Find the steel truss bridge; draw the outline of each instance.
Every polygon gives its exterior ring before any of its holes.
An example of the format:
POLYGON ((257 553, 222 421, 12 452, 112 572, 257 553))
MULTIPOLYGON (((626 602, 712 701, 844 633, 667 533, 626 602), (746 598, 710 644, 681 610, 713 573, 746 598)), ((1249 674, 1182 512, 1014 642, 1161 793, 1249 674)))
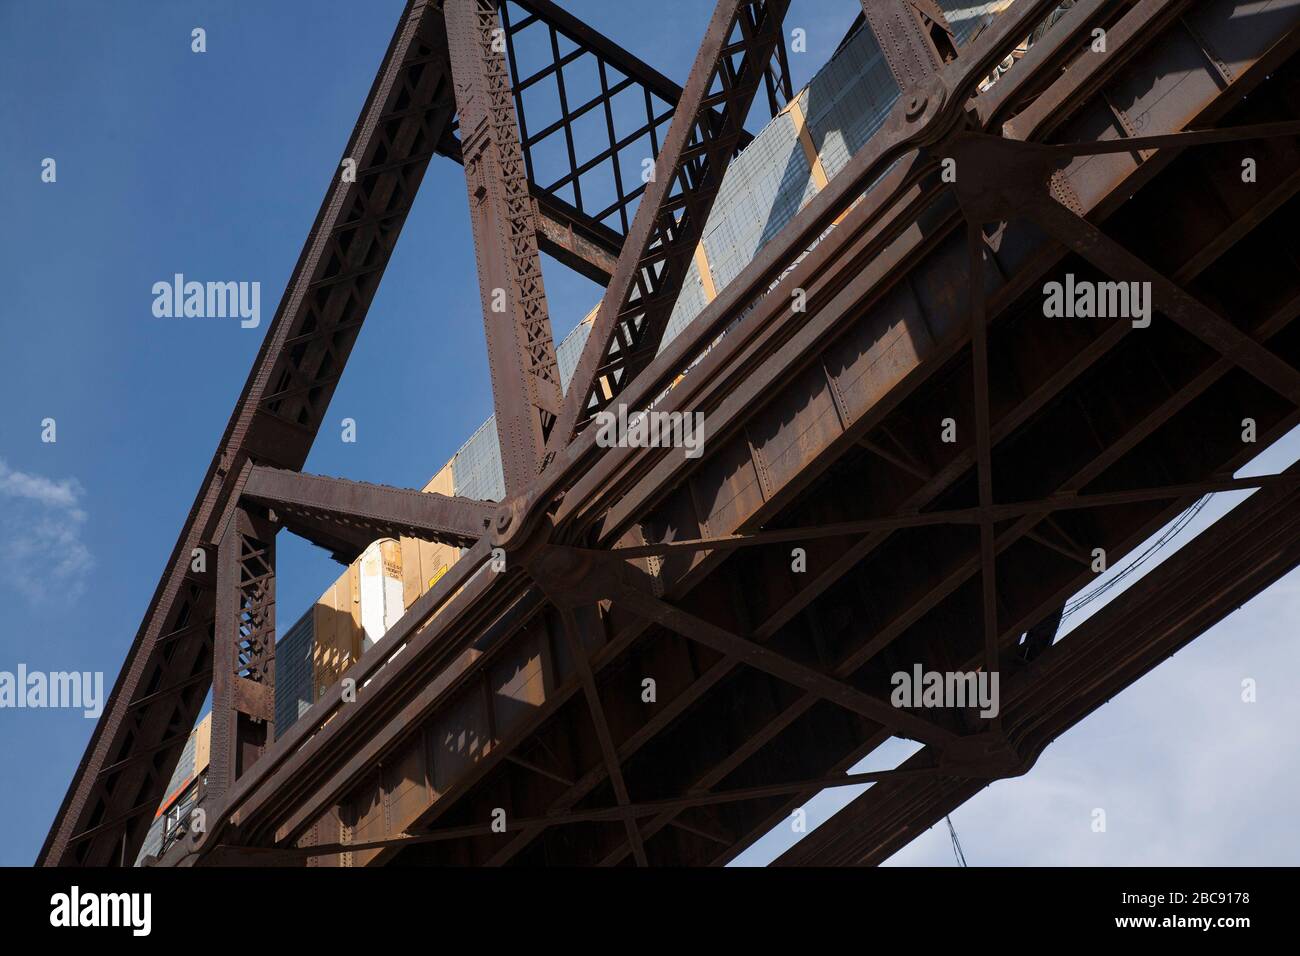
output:
POLYGON ((792 97, 785 62, 787 0, 719 0, 681 88, 549 0, 410 0, 343 155, 356 160, 356 180, 334 179, 114 688, 39 857, 48 865, 120 865, 132 862, 210 687, 214 732, 203 831, 187 833, 156 864, 724 864, 820 789, 872 781, 873 786, 780 858, 779 864, 878 863, 992 781, 1026 773, 1052 740, 1300 562, 1300 468, 1251 480, 1232 477, 1258 450, 1300 422, 1300 294, 1294 233, 1300 184, 1300 0, 1018 0, 963 46, 930 0, 862 0, 901 95, 884 124, 685 330, 663 348, 665 326, 727 167, 749 138, 743 122, 756 100, 776 112, 792 97), (500 504, 305 474, 301 470, 426 169, 440 155, 464 164, 506 487, 500 504), (281 530, 301 535, 349 561, 378 536, 414 535, 468 550, 355 667, 356 701, 334 687, 283 734, 274 728, 275 541, 281 530), (1094 548, 1114 563, 1206 493, 1246 487, 1257 493, 1065 638, 1020 642, 1091 580, 1094 548), (605 284, 606 291, 567 393, 560 386, 538 250, 605 284), (644 99, 656 160, 650 183, 618 184, 615 204, 594 209, 577 188, 583 172, 618 160, 609 99, 628 88, 644 99), (927 670, 1000 672, 1002 713, 984 720, 972 709, 906 710, 889 705, 890 675, 919 663, 927 670), (597 447, 592 418, 613 405, 704 413, 709 440, 696 460, 675 449, 597 447), (1154 321, 1045 319, 1042 286, 1065 278, 1150 283, 1154 321), (599 62, 599 95, 565 98, 556 124, 530 124, 520 91, 563 70, 577 48, 599 62), (532 76, 520 73, 513 40, 538 22, 551 34, 553 60, 532 76), (851 774, 848 769, 893 736, 922 746, 896 770, 851 774), (557 183, 536 179, 532 154, 545 139, 565 143, 570 169, 557 183), (610 149, 581 156, 570 129, 584 113, 607 118, 610 149), (1037 41, 990 85, 987 79, 1032 32, 1037 41), (190 569, 194 548, 216 555, 203 573, 190 569), (807 573, 790 573, 793 547, 805 549, 807 573), (1256 422, 1258 443, 1242 443, 1242 420, 1256 422))

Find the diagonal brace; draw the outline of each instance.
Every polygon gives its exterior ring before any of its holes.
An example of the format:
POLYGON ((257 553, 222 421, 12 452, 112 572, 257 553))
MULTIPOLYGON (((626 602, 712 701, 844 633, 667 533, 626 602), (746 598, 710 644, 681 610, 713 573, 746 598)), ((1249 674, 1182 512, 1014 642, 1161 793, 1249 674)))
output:
MULTIPOLYGON (((561 605, 560 609, 567 648, 580 677, 584 693, 596 732, 607 774, 619 806, 625 808, 630 805, 630 798, 620 764, 617 751, 586 650, 580 636, 580 626, 575 608, 561 605)), ((630 814, 624 816, 624 823, 637 865, 643 867, 649 865, 635 816, 630 814)), ((591 615, 600 613, 596 607, 590 606, 582 609, 588 622, 591 615)))
MULTIPOLYGON (((830 676, 667 603, 626 579, 636 569, 602 555, 579 549, 551 545, 548 565, 580 569, 584 589, 588 594, 597 593, 648 620, 801 688, 806 691, 887 727, 896 735, 927 743, 941 750, 958 741, 958 735, 940 726, 880 700, 837 678, 830 676)), ((542 585, 548 592, 565 590, 561 580, 556 586, 550 582, 542 585)))
POLYGON ((1102 232, 1098 228, 1045 194, 1037 198, 1027 206, 1027 215, 1049 234, 1101 270, 1114 277, 1150 283, 1155 308, 1213 349, 1296 405, 1300 407, 1300 372, 1188 293, 1184 289, 1102 232))

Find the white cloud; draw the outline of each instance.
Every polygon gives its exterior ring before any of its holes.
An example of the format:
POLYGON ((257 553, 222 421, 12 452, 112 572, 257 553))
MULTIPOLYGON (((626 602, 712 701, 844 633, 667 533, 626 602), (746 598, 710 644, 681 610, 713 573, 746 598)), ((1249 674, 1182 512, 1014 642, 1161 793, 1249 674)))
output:
POLYGON ((35 603, 52 597, 75 598, 84 589, 85 575, 94 565, 93 557, 81 537, 87 516, 81 505, 85 491, 73 477, 57 481, 12 469, 0 458, 0 579, 35 603))

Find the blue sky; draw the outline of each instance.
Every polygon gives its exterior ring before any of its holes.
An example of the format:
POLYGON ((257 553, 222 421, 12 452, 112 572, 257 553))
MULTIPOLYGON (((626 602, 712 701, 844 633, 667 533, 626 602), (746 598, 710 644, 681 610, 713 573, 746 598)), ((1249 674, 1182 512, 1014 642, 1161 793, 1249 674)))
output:
MULTIPOLYGON (((0 237, 7 292, 0 304, 0 501, 0 670, 100 670, 111 687, 232 409, 403 6, 401 0, 167 0, 1 0, 0 13, 0 168, 10 222, 0 237), (154 318, 150 286, 179 272, 196 279, 260 281, 263 324, 243 330, 235 320, 154 318), (207 30, 207 53, 190 52, 190 30, 207 30), (41 161, 57 161, 57 183, 41 182, 41 161), (46 418, 56 420, 57 442, 40 440, 46 418)), ((1300 604, 1294 577, 1149 677, 1050 750, 1029 778, 992 788, 954 816, 972 862, 1065 862, 1076 858, 1073 810, 1038 814, 1029 833, 1001 793, 1039 794, 1046 807, 1093 800, 1097 787, 1131 795, 1149 819, 1168 825, 1151 839, 1153 862, 1229 862, 1263 844, 1269 854, 1296 849, 1276 788, 1245 786, 1211 766, 1192 780, 1196 800, 1174 785, 1206 752, 1172 732, 1179 707, 1209 715, 1209 705, 1187 683, 1223 664, 1230 685, 1241 667, 1274 675, 1296 672, 1296 648, 1286 631, 1300 604), (1260 821, 1226 849, 1219 836, 1244 815, 1260 821), (1153 747, 1173 770, 1157 779, 1143 772, 1153 747), (1118 716, 1131 696, 1143 702, 1126 720, 1118 716)), ((306 468, 312 471, 409 486, 423 485, 492 410, 464 182, 458 165, 433 161, 306 468), (340 442, 338 421, 356 419, 358 442, 340 442)), ((71 710, 0 710, 0 749, 6 772, 0 791, 0 865, 32 862, 90 734, 92 723, 71 710)), ((659 0, 651 17, 642 5, 566 0, 565 6, 676 80, 683 82, 712 5, 699 0, 659 0)), ((796 88, 806 82, 842 37, 857 8, 851 0, 796 0, 790 24, 807 30, 808 52, 790 58, 796 88)), ((1288 735, 1298 716, 1280 686, 1249 715, 1260 749, 1231 750, 1220 720, 1206 720, 1216 753, 1249 761, 1266 750, 1296 782, 1288 735)), ((282 535, 278 588, 281 621, 292 621, 338 573, 325 554, 282 535)), ((599 288, 548 260, 545 277, 557 339, 596 303, 599 288)), ((899 856, 905 862, 948 864, 946 830, 940 843, 930 834, 899 856)), ((745 858, 758 863, 781 841, 778 832, 745 858)), ((1241 770, 1249 781, 1266 773, 1261 758, 1241 770)))

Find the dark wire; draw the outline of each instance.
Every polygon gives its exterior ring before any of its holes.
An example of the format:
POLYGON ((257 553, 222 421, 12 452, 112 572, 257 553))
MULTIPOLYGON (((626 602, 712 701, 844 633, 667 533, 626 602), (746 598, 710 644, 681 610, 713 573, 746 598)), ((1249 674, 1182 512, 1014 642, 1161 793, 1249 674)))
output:
POLYGON ((1085 606, 1098 599, 1131 576, 1157 552, 1167 545, 1195 518, 1208 502, 1211 496, 1205 495, 1177 517, 1161 536, 1155 541, 1140 555, 1113 577, 1077 599, 1067 604, 1064 610, 1063 619, 1071 616, 1085 606))
POLYGON ((959 867, 967 867, 968 865, 957 834, 949 816, 944 816, 950 832, 954 852, 959 867))

